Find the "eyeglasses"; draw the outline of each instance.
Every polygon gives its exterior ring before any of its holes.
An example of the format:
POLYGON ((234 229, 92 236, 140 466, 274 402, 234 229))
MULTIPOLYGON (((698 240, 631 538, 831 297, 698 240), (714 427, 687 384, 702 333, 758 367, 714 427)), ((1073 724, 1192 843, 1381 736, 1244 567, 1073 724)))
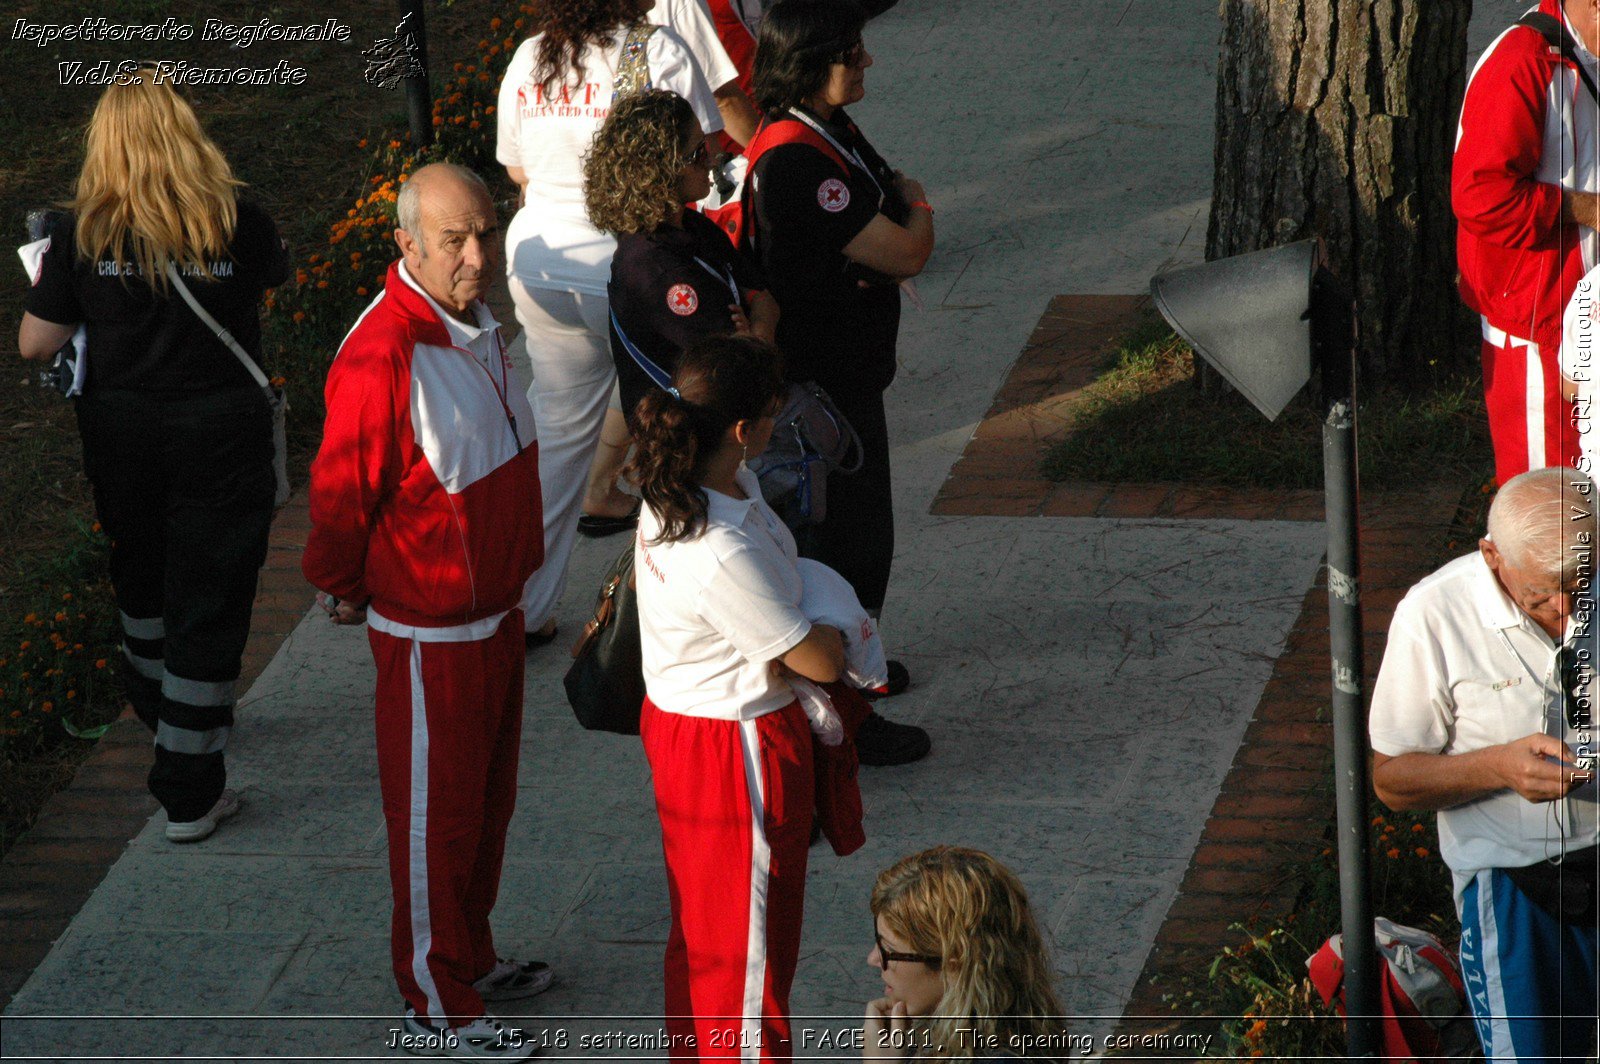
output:
POLYGON ((867 53, 863 40, 857 40, 854 44, 840 53, 834 58, 833 62, 853 68, 858 68, 864 65, 867 53))
POLYGON ((891 951, 886 948, 874 922, 873 936, 880 959, 880 970, 887 971, 890 961, 911 962, 919 962, 938 969, 943 959, 937 956, 921 954, 896 952, 891 951))
POLYGON ((707 166, 710 160, 710 150, 706 141, 702 139, 696 148, 688 157, 684 164, 685 167, 702 167, 707 166))

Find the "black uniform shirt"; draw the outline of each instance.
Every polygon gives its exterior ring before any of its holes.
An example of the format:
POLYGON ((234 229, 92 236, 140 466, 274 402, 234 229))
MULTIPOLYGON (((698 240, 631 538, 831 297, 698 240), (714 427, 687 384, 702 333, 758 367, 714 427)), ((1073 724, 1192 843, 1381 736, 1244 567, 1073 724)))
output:
MULTIPOLYGON (((749 292, 767 288, 755 266, 734 247, 724 230, 696 210, 684 211, 682 228, 665 224, 648 233, 625 234, 618 238, 608 291, 611 310, 634 347, 670 377, 681 352, 703 337, 732 333, 733 325, 729 304, 745 304, 749 292)), ((652 378, 627 351, 614 323, 611 329, 611 350, 618 374, 624 411, 630 413, 652 385, 652 378)))
MULTIPOLYGON (((114 260, 85 261, 77 255, 74 219, 69 215, 50 228, 51 244, 44 257, 40 278, 26 298, 25 310, 39 319, 58 324, 85 324, 89 368, 84 388, 172 392, 193 392, 256 386, 235 356, 196 315, 173 287, 164 296, 147 284, 136 263, 128 262, 129 276, 120 276, 114 260)), ((287 255, 272 220, 257 206, 240 200, 233 240, 226 256, 210 264, 217 280, 184 275, 184 282, 200 303, 260 363, 261 331, 258 308, 264 290, 282 283, 289 275, 287 255)))
MULTIPOLYGON (((829 123, 811 116, 846 152, 843 168, 831 154, 806 143, 787 143, 768 150, 756 162, 750 184, 754 249, 782 311, 777 340, 785 354, 786 374, 791 380, 817 380, 830 387, 886 388, 894 373, 894 346, 900 311, 899 292, 893 280, 848 260, 842 250, 880 213, 903 225, 910 210, 895 190, 892 171, 840 108, 829 123)), ((777 121, 800 121, 789 115, 777 121)))

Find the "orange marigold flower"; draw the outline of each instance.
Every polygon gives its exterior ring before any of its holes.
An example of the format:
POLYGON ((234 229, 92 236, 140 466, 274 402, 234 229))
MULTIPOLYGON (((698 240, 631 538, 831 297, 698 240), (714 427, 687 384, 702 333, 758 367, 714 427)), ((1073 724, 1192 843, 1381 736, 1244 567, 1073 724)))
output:
POLYGON ((513 22, 513 27, 519 30, 524 28, 526 20, 520 17, 513 22))
POLYGON ((69 689, 66 694, 67 700, 72 700, 76 698, 76 691, 72 689, 69 689))
POLYGON ((397 180, 398 183, 403 184, 408 180, 409 174, 403 172, 398 175, 397 180))
POLYGON ((475 130, 480 128, 481 124, 479 120, 473 119, 469 124, 469 128, 475 130))
POLYGON ((326 289, 328 286, 328 281, 324 280, 319 280, 316 287, 319 289, 326 289))
POLYGON ((65 592, 62 597, 63 601, 71 601, 73 597, 72 592, 65 592))
POLYGON ((298 324, 305 320, 305 316, 304 312, 298 311, 293 315, 293 321, 298 324))
POLYGON ((308 279, 308 273, 304 270, 296 270, 296 283, 302 285, 306 283, 308 279))
POLYGON ((42 712, 49 713, 53 711, 54 707, 53 701, 47 700, 41 704, 40 708, 42 712))
POLYGON ((399 150, 404 146, 400 140, 391 140, 388 147, 392 150, 399 150))
POLYGON ((98 533, 98 532, 102 531, 102 527, 99 521, 95 521, 91 527, 91 531, 98 533))
POLYGON ((368 145, 368 140, 365 138, 363 138, 358 141, 358 148, 366 148, 368 145))
POLYGON ((368 289, 363 286, 359 286, 356 290, 358 295, 365 296, 369 294, 368 289))
POLYGON ((435 114, 431 123, 435 126, 442 126, 444 123, 442 116, 435 114))
POLYGON ((313 253, 308 257, 308 262, 314 264, 320 261, 320 255, 317 253, 313 253))
POLYGON ((1398 859, 1400 855, 1400 850, 1397 848, 1390 848, 1385 855, 1390 859, 1398 859))
POLYGON ((19 645, 19 651, 25 651, 31 648, 32 645, 31 640, 24 640, 19 645))
POLYGON ((107 660, 103 658, 96 660, 94 664, 95 669, 99 670, 107 667, 107 660))
POLYGON ((1417 856, 1421 858, 1428 858, 1431 852, 1425 847, 1418 846, 1414 851, 1417 856))
POLYGON ((503 22, 502 18, 496 17, 492 17, 489 23, 489 28, 492 30, 498 31, 503 22))
POLYGON ((453 65, 453 72, 460 73, 463 69, 463 64, 458 62, 453 65))
POLYGON ((491 115, 495 113, 496 107, 492 105, 486 107, 484 111, 484 115, 491 115))
POLYGON ((24 623, 32 624, 37 621, 37 614, 31 612, 25 616, 24 623))
POLYGON ((1418 824, 1413 825, 1412 830, 1413 833, 1420 833, 1424 831, 1424 825, 1418 824))

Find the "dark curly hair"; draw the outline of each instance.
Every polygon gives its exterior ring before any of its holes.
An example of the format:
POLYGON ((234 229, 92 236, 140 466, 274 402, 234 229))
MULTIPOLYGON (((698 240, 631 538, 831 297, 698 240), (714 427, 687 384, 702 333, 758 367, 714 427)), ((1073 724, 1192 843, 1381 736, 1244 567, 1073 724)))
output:
POLYGON ((860 43, 867 16, 853 0, 781 0, 762 15, 754 64, 752 91, 757 106, 769 116, 808 101, 826 86, 832 64, 849 55, 860 43))
POLYGON ((583 73, 581 58, 584 46, 609 41, 616 29, 641 21, 638 0, 535 0, 531 18, 532 34, 543 34, 536 49, 532 80, 542 88, 546 96, 552 96, 571 73, 583 73))
POLYGON ((652 231, 683 207, 679 191, 687 157, 683 145, 699 129, 696 116, 687 101, 670 91, 651 90, 617 101, 597 132, 583 163, 585 205, 590 221, 598 230, 620 234, 652 231))
POLYGON ((728 429, 738 422, 765 417, 784 388, 779 350, 764 341, 747 335, 706 337, 692 345, 680 357, 672 380, 679 397, 655 387, 638 403, 632 422, 637 448, 627 472, 639 485, 644 499, 661 521, 658 542, 676 542, 694 538, 705 529, 708 501, 701 483, 709 460, 720 447, 728 429))

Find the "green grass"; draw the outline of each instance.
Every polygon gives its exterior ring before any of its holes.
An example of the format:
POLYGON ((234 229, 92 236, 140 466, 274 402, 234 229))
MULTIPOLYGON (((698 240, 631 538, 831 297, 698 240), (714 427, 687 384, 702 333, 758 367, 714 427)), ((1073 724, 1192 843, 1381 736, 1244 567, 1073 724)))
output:
MULTIPOLYGON (((1042 473, 1053 480, 1149 481, 1314 490, 1323 487, 1321 416, 1306 388, 1275 421, 1269 422, 1240 394, 1203 395, 1191 382, 1193 353, 1159 318, 1141 321, 1111 355, 1100 378, 1083 392, 1073 414, 1072 433, 1046 453, 1042 473)), ((1444 378, 1424 394, 1407 394, 1393 387, 1362 391, 1358 397, 1358 447, 1362 485, 1389 490, 1428 483, 1442 476, 1478 476, 1491 456, 1481 394, 1476 378, 1444 378)))

